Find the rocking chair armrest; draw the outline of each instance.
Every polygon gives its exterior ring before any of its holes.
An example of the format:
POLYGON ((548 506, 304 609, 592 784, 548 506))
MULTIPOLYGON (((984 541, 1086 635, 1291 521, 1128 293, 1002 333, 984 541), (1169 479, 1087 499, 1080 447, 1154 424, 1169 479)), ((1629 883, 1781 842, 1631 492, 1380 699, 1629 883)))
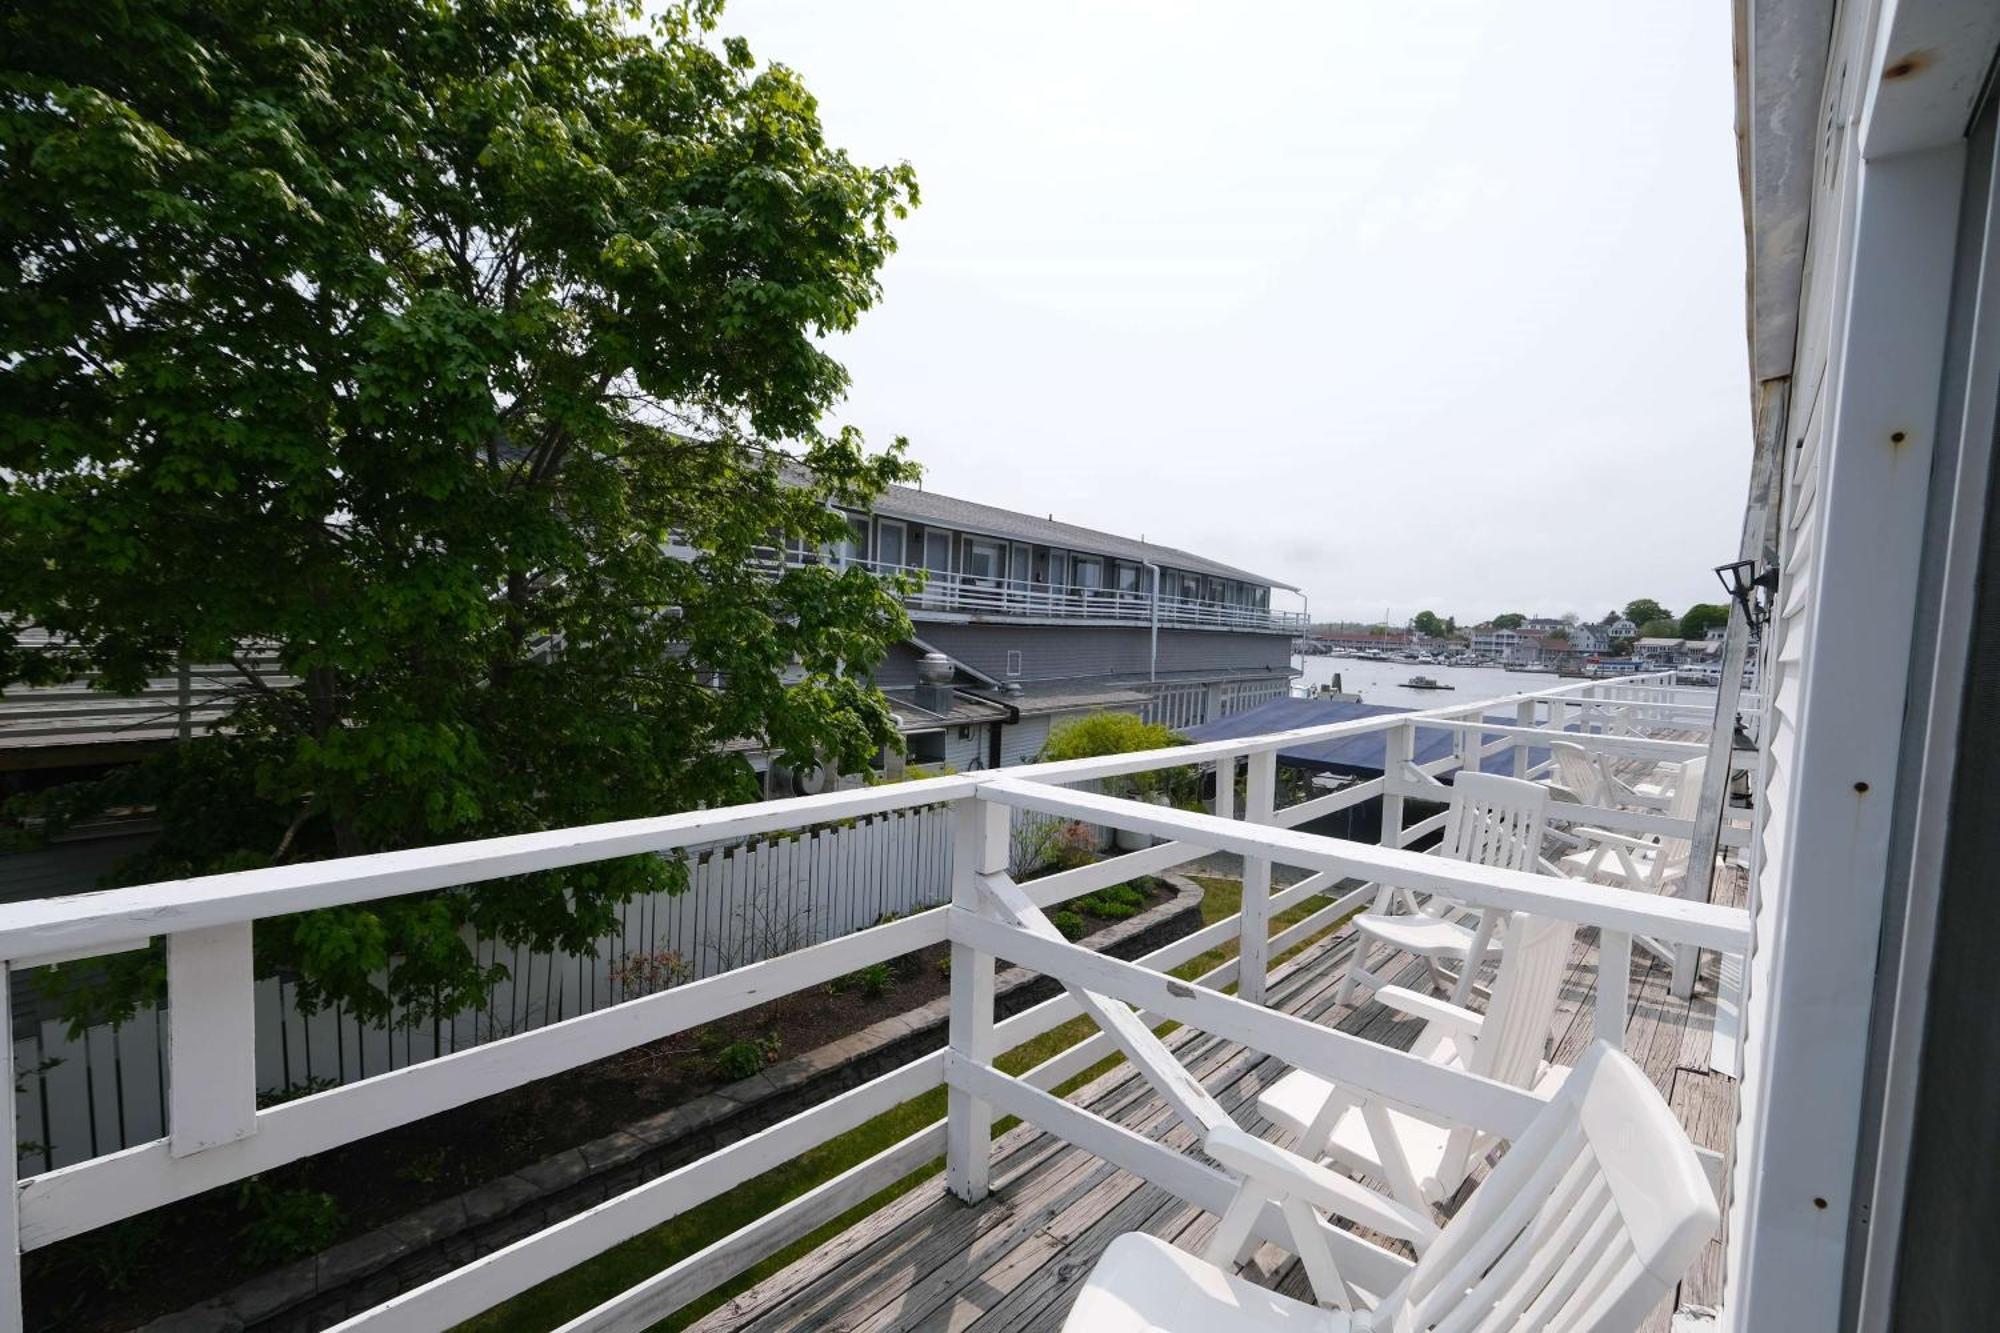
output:
POLYGON ((1596 827, 1577 826, 1572 829, 1574 834, 1602 845, 1626 848, 1630 850, 1651 852, 1657 850, 1657 844, 1638 837, 1596 827))
POLYGON ((1324 1212, 1340 1215, 1377 1231, 1422 1246, 1436 1237, 1440 1229, 1426 1216, 1302 1156, 1253 1135, 1230 1123, 1209 1130, 1203 1146, 1208 1156, 1245 1179, 1245 1189, 1253 1185, 1275 1202, 1294 1197, 1324 1212))
POLYGON ((1408 1016, 1442 1024, 1457 1033, 1477 1035, 1483 1026, 1483 1016, 1450 1002, 1393 985, 1387 985, 1377 988, 1374 998, 1383 1004, 1408 1016))

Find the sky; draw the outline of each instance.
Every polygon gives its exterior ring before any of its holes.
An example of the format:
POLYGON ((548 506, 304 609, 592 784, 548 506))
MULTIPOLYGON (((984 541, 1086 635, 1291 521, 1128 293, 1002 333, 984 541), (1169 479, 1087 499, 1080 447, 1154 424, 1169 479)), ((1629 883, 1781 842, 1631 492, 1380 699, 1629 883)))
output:
POLYGON ((1751 454, 1728 6, 1720 0, 1202 4, 732 0, 720 28, 799 72, 818 98, 828 138, 864 163, 912 162, 924 196, 883 275, 884 301, 828 347, 852 372, 852 392, 830 422, 857 425, 876 443, 907 435, 929 489, 1190 549, 1302 587, 1315 619, 1405 619, 1424 608, 1470 623, 1504 611, 1597 617, 1642 595, 1679 609, 1721 597, 1711 568, 1735 556, 1751 454))

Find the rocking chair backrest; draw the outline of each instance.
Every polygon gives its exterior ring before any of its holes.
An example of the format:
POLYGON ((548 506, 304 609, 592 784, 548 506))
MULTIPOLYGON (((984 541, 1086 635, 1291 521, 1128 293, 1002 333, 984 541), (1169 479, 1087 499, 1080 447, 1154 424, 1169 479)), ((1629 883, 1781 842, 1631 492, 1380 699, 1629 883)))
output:
MULTIPOLYGON (((1673 818, 1692 821, 1696 819, 1703 782, 1706 759, 1701 756, 1683 762, 1667 814, 1673 818)), ((1663 881, 1669 871, 1685 866, 1691 853, 1692 839, 1685 837, 1663 837, 1660 844, 1658 873, 1656 877, 1663 881)))
POLYGON ((1517 1087, 1527 1088, 1535 1082, 1554 1021, 1562 980, 1569 966, 1571 945, 1576 927, 1570 922, 1516 913, 1506 928, 1506 946, 1489 1004, 1468 1065, 1469 1072, 1517 1087))
POLYGON ((1714 1232, 1719 1219, 1715 1199, 1685 1132, 1644 1074, 1627 1058, 1600 1041, 1589 1050, 1550 1103, 1418 1261, 1406 1283, 1378 1306, 1373 1326, 1399 1333, 1489 1333, 1528 1328, 1562 1332, 1636 1328, 1682 1277, 1714 1232))
POLYGON ((1602 776, 1593 757, 1580 746, 1570 742, 1552 741, 1549 747, 1556 764, 1558 776, 1562 787, 1571 793, 1579 804, 1594 806, 1605 806, 1611 803, 1604 797, 1602 776))
POLYGON ((1491 774, 1467 771, 1456 774, 1442 841, 1435 853, 1472 864, 1525 871, 1536 870, 1549 800, 1548 788, 1538 783, 1491 774))

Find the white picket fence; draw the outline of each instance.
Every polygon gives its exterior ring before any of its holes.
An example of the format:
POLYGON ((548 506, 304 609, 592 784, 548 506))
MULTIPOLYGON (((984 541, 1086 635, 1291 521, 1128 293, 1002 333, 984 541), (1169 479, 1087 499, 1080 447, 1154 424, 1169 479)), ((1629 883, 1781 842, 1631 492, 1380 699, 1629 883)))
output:
MULTIPOLYGON (((288 981, 267 977, 256 986, 257 1083, 267 1097, 341 1085, 620 1003, 652 989, 621 965, 646 953, 671 953, 686 966, 674 983, 698 980, 862 930, 890 917, 940 905, 949 899, 951 840, 948 810, 934 806, 895 811, 798 833, 688 850, 689 884, 681 895, 654 894, 623 905, 619 929, 590 954, 536 952, 469 937, 481 965, 502 964, 509 970, 485 1008, 435 1022, 371 1024, 338 1007, 304 1015, 288 981)), ((120 1028, 96 1026, 72 1040, 62 1022, 39 1011, 32 974, 16 980, 17 1162, 21 1175, 50 1170, 158 1138, 165 1132, 166 1063, 162 1014, 148 1007, 120 1028)))

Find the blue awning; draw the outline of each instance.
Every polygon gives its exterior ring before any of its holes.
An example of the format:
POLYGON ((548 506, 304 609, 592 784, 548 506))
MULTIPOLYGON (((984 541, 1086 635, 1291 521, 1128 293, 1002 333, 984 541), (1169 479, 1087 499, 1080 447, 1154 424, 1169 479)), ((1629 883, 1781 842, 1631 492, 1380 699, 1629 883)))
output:
MULTIPOLYGON (((1361 718, 1408 713, 1415 709, 1316 699, 1287 698, 1275 700, 1231 717, 1181 730, 1194 742, 1226 740, 1332 724, 1361 718)), ((1280 760, 1293 766, 1366 778, 1381 774, 1385 763, 1386 733, 1376 732, 1347 738, 1285 746, 1278 751, 1280 760)), ((1454 730, 1418 725, 1413 758, 1420 764, 1447 757, 1453 751, 1454 730)), ((1510 776, 1515 768, 1511 750, 1489 755, 1481 764, 1482 771, 1510 776)), ((1530 746, 1529 765, 1538 766, 1551 758, 1547 746, 1530 746)), ((1512 715, 1488 715, 1483 720, 1501 726, 1518 725, 1512 715)))

